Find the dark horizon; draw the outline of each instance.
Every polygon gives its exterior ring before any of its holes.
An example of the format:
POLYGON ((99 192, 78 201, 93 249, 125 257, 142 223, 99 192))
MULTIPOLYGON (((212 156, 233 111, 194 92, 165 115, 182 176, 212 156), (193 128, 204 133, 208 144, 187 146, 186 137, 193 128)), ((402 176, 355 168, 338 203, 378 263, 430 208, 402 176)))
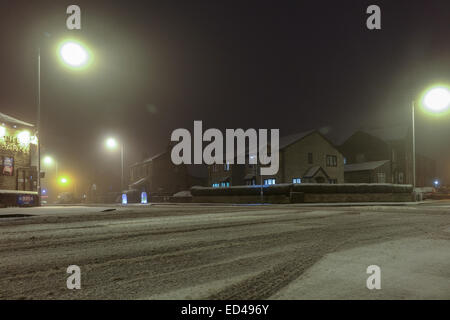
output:
MULTIPOLYGON (((369 31, 365 26, 369 1, 326 1, 318 3, 299 1, 272 2, 249 1, 244 4, 206 1, 172 3, 150 1, 146 3, 99 1, 77 1, 82 11, 82 30, 69 32, 65 27, 67 2, 42 1, 38 3, 15 1, 2 6, 4 15, 1 21, 2 47, 1 55, 2 77, 0 111, 25 121, 36 123, 36 48, 41 47, 42 133, 42 155, 50 154, 59 159, 62 168, 88 182, 87 177, 93 173, 116 180, 120 173, 119 153, 109 153, 103 146, 103 140, 111 134, 125 142, 127 165, 159 152, 168 145, 171 131, 178 128, 193 129, 193 120, 202 120, 205 128, 279 128, 281 136, 312 129, 329 128, 329 136, 338 141, 360 127, 410 124, 410 104, 426 87, 439 82, 450 82, 450 2, 435 1, 378 1, 382 14, 382 30, 369 31), (55 57, 54 45, 62 38, 72 36, 84 40, 94 52, 96 64, 87 72, 74 72, 63 69, 55 57)), ((449 114, 436 118, 419 111, 416 118, 417 151, 437 160, 439 178, 450 184, 449 114)))

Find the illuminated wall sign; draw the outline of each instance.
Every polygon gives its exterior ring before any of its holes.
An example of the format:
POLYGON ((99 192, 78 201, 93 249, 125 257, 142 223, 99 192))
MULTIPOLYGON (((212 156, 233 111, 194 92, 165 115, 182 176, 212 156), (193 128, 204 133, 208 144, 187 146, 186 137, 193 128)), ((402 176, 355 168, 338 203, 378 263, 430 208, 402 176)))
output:
POLYGON ((0 137, 0 149, 2 150, 14 152, 18 152, 29 153, 30 149, 30 146, 31 138, 30 136, 30 140, 28 143, 24 143, 20 141, 19 141, 18 137, 6 135, 2 137, 0 137))
POLYGON ((21 205, 30 205, 34 204, 34 197, 31 195, 19 195, 18 198, 18 204, 21 205))
POLYGON ((2 174, 5 175, 11 176, 13 175, 14 167, 14 158, 10 157, 3 157, 3 169, 2 174))

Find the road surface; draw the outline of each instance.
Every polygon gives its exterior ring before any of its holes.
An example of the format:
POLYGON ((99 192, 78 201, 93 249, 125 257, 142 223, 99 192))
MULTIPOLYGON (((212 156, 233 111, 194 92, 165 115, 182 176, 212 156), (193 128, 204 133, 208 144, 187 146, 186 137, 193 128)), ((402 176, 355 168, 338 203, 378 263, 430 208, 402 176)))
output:
POLYGON ((0 209, 0 299, 450 299, 450 202, 442 201, 419 205, 393 206, 306 207, 298 205, 237 206, 177 205, 69 207, 15 208, 0 209), (68 265, 78 265, 81 270, 81 290, 69 290, 66 285, 68 265), (380 266, 381 289, 368 290, 366 286, 367 268, 370 264, 380 266))

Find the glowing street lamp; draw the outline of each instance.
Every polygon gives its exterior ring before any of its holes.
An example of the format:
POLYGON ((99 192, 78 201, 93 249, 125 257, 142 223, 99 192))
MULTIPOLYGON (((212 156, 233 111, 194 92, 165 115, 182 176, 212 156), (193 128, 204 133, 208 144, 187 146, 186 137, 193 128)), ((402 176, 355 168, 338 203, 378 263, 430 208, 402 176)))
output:
POLYGON ((450 103, 450 92, 448 88, 442 87, 434 87, 428 91, 424 96, 423 101, 423 106, 430 111, 435 112, 441 112, 445 110, 449 107, 450 103))
MULTIPOLYGON (((439 86, 434 86, 425 91, 421 100, 423 108, 427 109, 430 113, 438 114, 443 112, 450 107, 450 92, 448 86, 437 85, 439 86)), ((412 162, 413 189, 416 187, 416 163, 415 155, 416 157, 415 134, 415 101, 412 101, 411 107, 412 109, 412 162)))
POLYGON ((43 160, 44 164, 48 165, 52 165, 53 163, 53 159, 49 156, 45 156, 43 160))
POLYGON ((57 177, 58 173, 58 162, 55 160, 50 156, 45 156, 43 159, 44 164, 47 166, 52 166, 54 163, 55 167, 55 174, 57 177))
MULTIPOLYGON (((80 70, 88 67, 92 60, 92 55, 88 49, 81 42, 73 40, 65 40, 58 47, 58 56, 64 64, 74 70, 80 70)), ((36 136, 31 138, 31 143, 37 143, 37 155, 38 159, 37 168, 38 173, 37 176, 37 190, 40 200, 41 190, 41 166, 40 149, 41 141, 40 143, 41 131, 41 83, 40 79, 41 69, 41 58, 40 49, 38 46, 37 63, 37 76, 38 80, 37 87, 37 111, 36 132, 36 136)))
POLYGON ((111 149, 115 149, 116 148, 118 144, 116 140, 113 138, 108 138, 105 143, 107 147, 107 148, 111 149))
MULTIPOLYGON (((123 190, 124 182, 124 147, 123 143, 120 144, 121 160, 121 191, 123 190)), ((117 148, 119 144, 116 139, 112 138, 108 138, 107 140, 106 138, 105 144, 108 149, 113 150, 117 149, 117 148)))
POLYGON ((92 61, 92 56, 88 49, 84 45, 78 41, 74 40, 66 40, 61 43, 58 47, 58 55, 63 63, 67 66, 73 69, 82 69, 88 65, 92 61))

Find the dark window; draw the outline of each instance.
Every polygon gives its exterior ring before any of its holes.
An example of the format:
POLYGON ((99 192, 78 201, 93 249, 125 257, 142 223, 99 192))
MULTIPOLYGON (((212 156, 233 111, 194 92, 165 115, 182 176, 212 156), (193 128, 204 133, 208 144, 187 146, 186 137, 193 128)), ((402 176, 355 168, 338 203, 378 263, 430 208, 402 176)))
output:
POLYGON ((337 156, 331 155, 327 155, 326 158, 326 165, 329 167, 336 167, 337 165, 337 156))
POLYGON ((313 154, 312 153, 308 153, 308 163, 311 164, 313 163, 313 154))

